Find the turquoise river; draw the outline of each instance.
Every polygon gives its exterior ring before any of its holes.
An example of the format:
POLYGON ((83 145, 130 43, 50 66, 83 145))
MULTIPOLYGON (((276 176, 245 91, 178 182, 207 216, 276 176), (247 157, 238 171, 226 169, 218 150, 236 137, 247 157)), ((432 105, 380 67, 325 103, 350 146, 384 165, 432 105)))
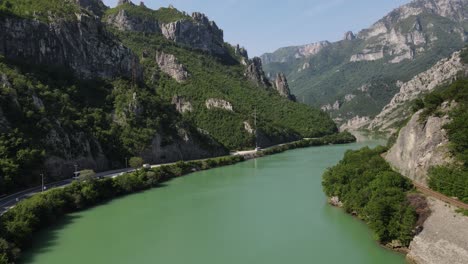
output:
POLYGON ((86 211, 70 215, 58 225, 40 233, 35 240, 33 249, 26 253, 23 263, 47 264, 148 264, 153 263, 176 264, 298 264, 307 263, 386 264, 405 263, 404 257, 380 247, 374 240, 371 232, 366 225, 338 209, 328 205, 321 186, 321 176, 325 169, 337 163, 347 149, 356 149, 373 143, 360 143, 348 145, 316 147, 291 151, 230 166, 192 174, 172 181, 159 188, 118 199, 86 211))

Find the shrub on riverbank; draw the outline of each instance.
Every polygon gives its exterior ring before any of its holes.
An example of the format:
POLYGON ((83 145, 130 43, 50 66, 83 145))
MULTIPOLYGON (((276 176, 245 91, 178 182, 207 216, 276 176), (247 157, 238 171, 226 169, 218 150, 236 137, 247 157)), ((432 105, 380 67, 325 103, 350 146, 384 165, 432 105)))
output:
POLYGON ((374 232, 377 239, 383 244, 389 244, 397 240, 404 246, 408 246, 415 234, 415 228, 418 218, 416 211, 410 204, 408 196, 413 189, 411 182, 398 173, 393 171, 389 165, 381 156, 387 149, 383 147, 379 147, 375 149, 364 148, 357 151, 350 151, 346 152, 344 159, 337 165, 327 170, 323 176, 323 187, 328 197, 339 197, 346 212, 353 214, 366 222, 374 232))
POLYGON ((333 144, 344 144, 356 142, 356 138, 352 134, 348 132, 344 132, 340 133, 327 136, 321 138, 311 139, 305 139, 295 142, 291 143, 270 148, 261 152, 264 155, 270 155, 283 152, 294 149, 307 147, 318 146, 333 144))

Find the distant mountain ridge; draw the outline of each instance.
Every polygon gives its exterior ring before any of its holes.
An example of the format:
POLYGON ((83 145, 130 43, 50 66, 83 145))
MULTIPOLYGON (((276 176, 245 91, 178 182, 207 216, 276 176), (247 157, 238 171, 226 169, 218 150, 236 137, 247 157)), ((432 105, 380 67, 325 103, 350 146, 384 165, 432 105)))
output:
POLYGON ((302 46, 282 48, 273 53, 261 55, 267 76, 274 76, 278 72, 284 72, 288 78, 291 90, 299 101, 321 108, 332 115, 339 124, 358 116, 375 117, 398 91, 400 82, 406 82, 416 75, 428 69, 441 59, 447 57, 464 46, 468 39, 468 0, 415 0, 394 10, 371 26, 355 35, 351 32, 345 33, 343 40, 333 43, 323 42, 302 46), (300 53, 308 47, 314 47, 310 53, 300 53))

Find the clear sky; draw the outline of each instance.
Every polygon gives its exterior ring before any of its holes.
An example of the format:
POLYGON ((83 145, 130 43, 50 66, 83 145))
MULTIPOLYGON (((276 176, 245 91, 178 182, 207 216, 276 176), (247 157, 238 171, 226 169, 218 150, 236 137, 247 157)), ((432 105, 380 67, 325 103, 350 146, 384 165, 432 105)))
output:
MULTIPOLYGON (((411 0, 272 0, 144 0, 147 6, 154 9, 161 7, 166 7, 170 4, 174 5, 177 9, 191 13, 195 11, 203 12, 220 27, 224 30, 225 40, 232 44, 240 44, 246 47, 249 52, 249 56, 260 55, 266 52, 271 52, 281 47, 311 43, 323 40, 335 41, 341 39, 346 31, 351 30, 355 32, 368 27, 395 8, 411 0)), ((118 0, 103 0, 107 6, 114 7, 118 0)), ((136 4, 141 0, 131 0, 136 4)))

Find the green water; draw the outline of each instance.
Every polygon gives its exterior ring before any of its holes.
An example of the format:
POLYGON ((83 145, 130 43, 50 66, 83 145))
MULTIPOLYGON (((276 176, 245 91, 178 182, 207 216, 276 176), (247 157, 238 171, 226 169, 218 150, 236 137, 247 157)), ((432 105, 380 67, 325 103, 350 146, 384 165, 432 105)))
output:
POLYGON ((176 264, 273 264, 330 263, 383 264, 404 263, 404 257, 379 247, 373 239, 370 231, 364 224, 341 211, 328 205, 321 188, 321 176, 324 169, 337 163, 342 157, 346 149, 363 147, 363 143, 344 146, 328 146, 297 150, 235 165, 193 174, 170 182, 164 187, 112 201, 105 205, 69 216, 61 225, 45 231, 39 235, 34 247, 26 257, 24 263, 53 264, 70 264, 95 263, 104 264, 153 263, 176 264))

